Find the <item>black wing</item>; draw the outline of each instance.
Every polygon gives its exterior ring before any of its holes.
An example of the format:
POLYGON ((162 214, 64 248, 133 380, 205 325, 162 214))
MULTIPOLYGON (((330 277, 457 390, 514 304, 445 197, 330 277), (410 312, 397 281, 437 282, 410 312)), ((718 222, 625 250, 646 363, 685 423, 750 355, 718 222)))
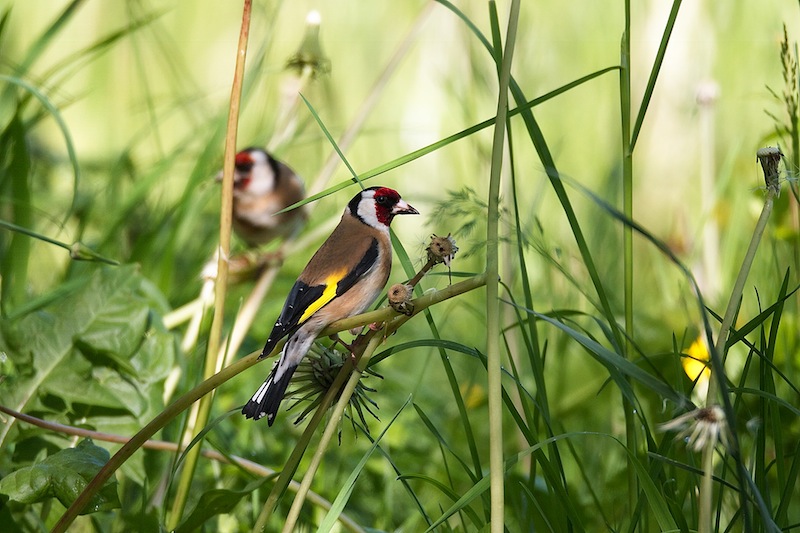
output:
POLYGON ((265 357, 269 355, 282 338, 293 333, 301 326, 300 319, 305 311, 316 301, 320 299, 324 293, 326 285, 322 285, 310 286, 298 279, 292 288, 287 298, 283 308, 267 340, 260 357, 265 357))
POLYGON ((379 243, 374 237, 372 242, 362 258, 355 267, 339 279, 330 279, 327 283, 311 286, 300 280, 296 281, 287 298, 282 311, 271 332, 260 357, 267 357, 275 347, 280 339, 295 332, 308 318, 336 297, 340 296, 355 285, 361 277, 365 274, 376 264, 379 254, 379 243))

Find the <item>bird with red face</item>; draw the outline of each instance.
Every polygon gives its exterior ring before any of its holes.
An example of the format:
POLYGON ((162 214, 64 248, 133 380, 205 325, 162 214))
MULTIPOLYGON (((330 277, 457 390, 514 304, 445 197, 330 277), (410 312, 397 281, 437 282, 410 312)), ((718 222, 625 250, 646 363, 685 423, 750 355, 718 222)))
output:
POLYGON ((392 254, 389 232, 390 224, 396 215, 420 213, 403 200, 395 190, 385 187, 371 187, 360 192, 350 200, 338 225, 309 261, 290 291, 282 310, 267 340, 260 357, 267 357, 283 337, 288 337, 278 361, 265 381, 243 408, 242 413, 248 418, 258 419, 267 416, 268 425, 272 425, 292 375, 320 332, 331 323, 363 312, 376 300, 387 282, 391 270, 392 254))
MULTIPOLYGON (((267 243, 277 238, 287 238, 295 235, 303 228, 308 216, 305 208, 301 207, 276 215, 276 213, 304 199, 305 193, 301 180, 289 166, 275 159, 263 149, 252 147, 238 152, 235 157, 232 224, 234 231, 250 247, 256 247, 267 243)), ((218 181, 222 178, 221 173, 217 177, 218 181)))

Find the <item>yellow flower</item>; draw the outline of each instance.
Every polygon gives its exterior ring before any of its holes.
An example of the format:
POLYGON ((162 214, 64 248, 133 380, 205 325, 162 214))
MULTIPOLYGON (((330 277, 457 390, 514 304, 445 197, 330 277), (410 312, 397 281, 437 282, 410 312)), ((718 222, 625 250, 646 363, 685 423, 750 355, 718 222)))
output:
POLYGON ((709 359, 709 352, 703 336, 699 336, 691 345, 687 351, 682 357, 682 366, 687 376, 694 382, 699 384, 707 382, 710 376, 709 359))

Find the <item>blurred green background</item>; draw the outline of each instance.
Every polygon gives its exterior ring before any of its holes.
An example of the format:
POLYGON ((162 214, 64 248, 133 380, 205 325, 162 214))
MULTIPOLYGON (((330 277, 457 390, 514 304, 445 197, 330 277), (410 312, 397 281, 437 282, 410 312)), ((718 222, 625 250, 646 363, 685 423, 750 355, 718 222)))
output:
MULTIPOLYGON (((56 107, 74 146, 81 179, 76 181, 61 128, 50 111, 27 92, 7 84, 0 106, 0 127, 21 116, 30 160, 28 214, 20 220, 9 177, 0 191, 0 218, 68 244, 79 240, 103 256, 138 266, 163 314, 192 300, 200 291, 200 271, 217 246, 220 189, 213 179, 222 164, 223 140, 241 14, 239 2, 142 0, 123 2, 32 0, 0 3, 8 15, 0 37, 0 73, 31 84, 56 107)), ((754 155, 760 146, 781 143, 772 114, 784 120, 784 105, 768 88, 781 95, 784 85, 779 54, 785 23, 791 43, 798 38, 799 5, 788 1, 764 0, 757 2, 684 2, 680 12, 634 154, 634 219, 672 249, 698 278, 708 305, 721 315, 764 199, 763 177, 754 155), (702 192, 701 173, 710 178, 708 191, 702 192), (719 242, 703 234, 711 228, 719 242)), ((360 174, 494 116, 497 103, 496 65, 461 20, 441 5, 418 2, 274 2, 254 1, 238 146, 267 146, 282 126, 279 115, 296 92, 296 75, 285 67, 302 42, 310 9, 321 14, 320 40, 330 66, 301 89, 335 139, 347 130, 368 98, 378 99, 345 156, 360 174), (374 85, 411 27, 421 19, 419 33, 383 88, 374 85)), ((482 272, 492 133, 490 127, 368 181, 396 188, 423 216, 399 219, 393 228, 418 269, 430 234, 454 234, 461 251, 452 268, 457 272, 482 272)), ((512 73, 529 100, 588 74, 619 63, 624 17, 622 2, 583 2, 540 1, 523 3, 512 73)), ((520 119, 514 118, 510 134, 525 250, 536 311, 567 310, 595 315, 594 295, 570 228, 520 119)), ((619 76, 612 71, 533 108, 560 172, 619 208, 622 199, 619 76)), ((676 351, 686 350, 700 328, 693 294, 681 273, 650 244, 634 238, 634 340, 676 390, 691 396, 692 381, 682 374, 676 351)), ((596 431, 620 437, 624 432, 619 394, 606 384, 609 376, 567 336, 545 327, 549 408, 561 431, 596 431)), ((434 347, 398 353, 377 367, 385 380, 367 380, 385 423, 411 394, 455 448, 464 454, 456 414, 434 347)), ((776 298, 787 267, 790 289, 797 285, 797 226, 793 222, 794 196, 787 192, 780 199, 744 294, 740 317, 748 320, 776 298)), ((415 530, 422 525, 389 465, 375 458, 347 510, 370 527, 415 530)), ((32 239, 21 288, 3 293, 5 315, 103 267, 71 261, 66 250, 32 239)), ((590 199, 567 186, 615 312, 622 318, 622 227, 590 199)), ((290 113, 295 128, 274 152, 302 175, 313 193, 350 178, 341 163, 331 177, 317 178, 333 150, 302 102, 290 113)), ((298 432, 284 412, 275 428, 233 416, 215 430, 228 451, 279 469, 298 432)), ((562 466, 581 503, 591 508, 591 491, 624 485, 625 453, 611 444, 577 439, 579 461, 562 466)), ((634 107, 641 100, 671 4, 643 0, 632 5, 631 64, 634 107)), ((407 412, 383 441, 402 467, 445 477, 445 461, 419 462, 438 455, 440 444, 407 412)), ((442 337, 484 351, 485 302, 481 290, 432 309, 442 337)), ((293 281, 322 236, 304 252, 288 257, 239 354, 259 349, 293 281)), ((485 370, 478 361, 452 356, 480 445, 486 438, 485 370)), ((341 481, 369 443, 345 431, 342 447, 330 448, 315 489, 332 500, 341 481)), ((503 186, 501 278, 518 299, 521 285, 507 160, 503 186)), ((265 363, 220 388, 215 413, 241 405, 267 372, 265 363)), ((775 362, 791 379, 797 375, 797 306, 792 300, 775 362)), ((355 186, 312 203, 308 232, 337 218, 355 186)), ((189 353, 177 353, 175 365, 185 370, 178 389, 186 391, 199 376, 204 345, 189 353)), ((486 2, 455 2, 485 35, 491 34, 486 2)), ((675 407, 649 395, 641 400, 656 424, 673 418, 675 407)), ((601 495, 612 528, 626 522, 625 502, 601 495)), ((387 343, 429 338, 422 317, 387 343)), ((0 230, 0 252, 6 265, 15 263, 9 230, 0 230)), ((250 287, 236 286, 226 304, 231 317, 250 287)), ((432 498, 431 513, 452 503, 432 488, 418 489, 432 498)), ((731 354, 733 372, 745 364, 747 349, 738 345, 731 354)), ((525 446, 510 426, 505 444, 512 454, 525 446)), ((205 487, 219 483, 219 473, 202 464, 205 487)), ((426 277, 425 289, 446 287, 447 275, 426 277)), ((797 419, 789 420, 785 444, 797 442, 797 419)), ((604 523, 585 510, 589 531, 604 523)), ((514 325, 513 309, 504 306, 504 325, 514 325)), ((407 279, 396 261, 392 283, 407 279)), ((500 2, 501 27, 505 29, 507 4, 500 2)), ((71 414, 52 412, 53 418, 74 422, 71 414)), ((520 338, 507 338, 512 354, 520 338)), ((740 426, 758 417, 743 413, 740 426)), ((178 427, 161 438, 176 439, 178 427)))

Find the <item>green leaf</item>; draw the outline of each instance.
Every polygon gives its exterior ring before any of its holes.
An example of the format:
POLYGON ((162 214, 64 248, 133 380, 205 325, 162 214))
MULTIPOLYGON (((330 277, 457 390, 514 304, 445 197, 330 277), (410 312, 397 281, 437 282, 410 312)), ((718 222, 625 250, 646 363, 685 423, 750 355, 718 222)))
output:
MULTIPOLYGON (((457 493, 445 484, 429 476, 414 474, 409 474, 398 477, 401 480, 414 480, 421 481, 433 487, 441 492, 445 496, 454 502, 459 500, 459 497, 457 493)), ((480 528, 484 524, 474 510, 468 506, 464 506, 460 510, 469 517, 476 528, 480 528)))
MULTIPOLYGON (((7 211, 16 223, 27 226, 31 224, 33 219, 31 198, 30 157, 25 137, 26 133, 19 116, 15 114, 11 120, 7 129, 0 134, 0 188, 9 187, 11 209, 7 211), (11 184, 4 186, 4 181, 11 184)), ((14 233, 0 252, 0 304, 4 314, 26 300, 28 283, 27 279, 31 244, 30 238, 14 233)))
MULTIPOLYGON (((78 447, 62 450, 46 458, 40 463, 15 471, 0 480, 0 493, 8 496, 10 500, 25 504, 32 504, 56 498, 67 508, 72 503, 107 461, 110 456, 107 450, 94 445, 90 438, 79 442, 78 447)), ((120 504, 117 492, 117 483, 115 479, 108 481, 80 513, 86 514, 119 508, 120 504)))
MULTIPOLYGON (((88 278, 45 306, 18 319, 0 322, 0 350, 7 355, 10 369, 0 387, 3 404, 17 411, 65 412, 69 421, 113 414, 134 429, 160 411, 163 405, 159 384, 166 378, 174 360, 176 349, 174 336, 163 329, 153 309, 162 308, 162 302, 152 296, 152 285, 142 278, 135 266, 101 268, 88 278)), ((1 444, 14 421, 8 418, 0 429, 1 444)))
POLYGON ((217 515, 229 513, 233 510, 242 498, 250 496, 252 492, 258 489, 267 482, 273 480, 274 476, 265 476, 252 482, 240 490, 218 489, 209 490, 201 495, 197 505, 185 521, 176 528, 175 533, 191 532, 199 530, 204 523, 209 519, 217 515))
POLYGON ((640 487, 646 496, 652 512, 662 531, 677 531, 679 530, 670 512, 665 498, 663 494, 655 484, 647 469, 632 450, 617 441, 625 449, 631 465, 633 465, 640 487))

